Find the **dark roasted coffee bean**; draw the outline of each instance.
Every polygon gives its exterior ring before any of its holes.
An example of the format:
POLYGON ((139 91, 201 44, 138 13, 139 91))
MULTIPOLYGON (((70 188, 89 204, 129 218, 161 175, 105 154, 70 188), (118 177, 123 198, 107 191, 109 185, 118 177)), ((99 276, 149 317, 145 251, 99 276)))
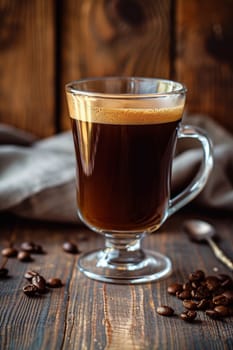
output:
POLYGON ((180 314, 180 318, 185 321, 190 322, 191 322, 195 319, 197 315, 196 311, 192 310, 187 310, 189 311, 185 311, 180 314))
POLYGON ((211 301, 206 299, 203 299, 199 301, 197 305, 197 309, 200 310, 212 309, 213 305, 211 301))
POLYGON ((41 245, 35 244, 34 246, 33 253, 36 254, 44 254, 44 251, 41 245))
POLYGON ((229 308, 227 306, 223 305, 219 305, 215 307, 214 310, 215 311, 222 317, 226 317, 229 316, 229 308))
POLYGON ((23 242, 21 245, 21 250, 24 251, 35 254, 44 254, 44 251, 41 245, 36 244, 33 242, 23 242))
POLYGON ((230 302, 228 303, 233 305, 233 290, 227 290, 225 291, 224 291, 222 295, 226 297, 229 301, 230 302))
POLYGON ((225 274, 218 274, 217 277, 218 278, 220 282, 224 282, 225 280, 229 278, 229 276, 225 274))
POLYGON ((189 300, 183 300, 183 305, 186 309, 191 310, 196 310, 197 308, 197 303, 195 301, 189 300))
POLYGON ((34 249, 34 243, 32 242, 23 242, 21 245, 21 250, 24 251, 32 253, 34 249))
POLYGON ((30 285, 27 285, 23 287, 23 291, 26 295, 31 297, 36 295, 37 291, 38 293, 38 288, 34 285, 32 284, 28 284, 30 285))
POLYGON ((224 288, 220 287, 214 291, 211 292, 212 297, 213 297, 217 296, 221 294, 226 290, 224 288))
POLYGON ((8 273, 8 269, 3 267, 1 268, 0 269, 0 279, 3 278, 7 277, 8 273))
POLYGON ((205 281, 205 285, 211 293, 212 292, 213 292, 217 290, 220 286, 220 282, 218 278, 214 276, 207 276, 205 281))
POLYGON ((183 300, 187 299, 191 299, 191 294, 189 290, 185 290, 181 292, 179 292, 175 295, 180 299, 183 300))
POLYGON ((18 260, 19 260, 23 262, 28 262, 32 261, 32 258, 29 252, 24 251, 20 251, 17 256, 18 260))
POLYGON ((196 299, 197 300, 201 300, 209 297, 210 295, 210 294, 207 288, 206 288, 202 286, 201 286, 196 289, 197 290, 192 290, 191 293, 192 298, 196 299))
POLYGON ((2 251, 2 255, 9 258, 12 257, 13 257, 17 256, 18 250, 13 247, 6 247, 8 248, 4 248, 2 251))
POLYGON ((205 275, 203 271, 201 270, 196 270, 196 271, 189 274, 189 280, 192 282, 196 281, 200 281, 204 279, 205 275))
POLYGON ((206 315, 211 318, 214 319, 218 319, 220 318, 220 314, 214 310, 210 309, 206 310, 206 315))
POLYGON ((222 294, 215 296, 213 299, 214 306, 215 305, 225 305, 225 306, 230 304, 230 300, 223 294, 222 294))
POLYGON ((72 242, 65 242, 63 245, 63 250, 68 253, 72 254, 76 254, 79 253, 79 250, 76 244, 72 242))
POLYGON ((38 288, 38 292, 41 293, 45 293, 46 291, 46 282, 44 278, 40 275, 37 275, 32 277, 32 284, 36 286, 38 288))
POLYGON ((185 284, 184 282, 182 286, 184 291, 187 290, 191 292, 192 288, 192 286, 191 282, 185 282, 185 284))
POLYGON ((47 286, 51 287, 52 288, 58 288, 62 286, 63 285, 61 280, 58 278, 51 278, 47 280, 47 286))
POLYGON ((33 279, 31 278, 35 276, 38 275, 38 273, 34 271, 28 271, 24 274, 24 278, 25 278, 30 281, 33 279))
POLYGON ((164 306, 159 306, 156 308, 156 312, 161 315, 166 316, 172 316, 174 314, 174 310, 171 307, 163 305, 164 306))
POLYGON ((192 289, 198 289, 196 288, 200 287, 200 281, 193 281, 191 284, 192 289))
POLYGON ((179 283, 174 283, 170 285, 169 285, 167 289, 167 291, 169 294, 176 295, 177 292, 181 292, 183 289, 182 285, 179 283))
POLYGON ((211 294, 209 290, 204 286, 199 286, 196 291, 197 291, 198 294, 203 296, 203 298, 207 298, 211 296, 211 294))
POLYGON ((221 287, 225 289, 233 289, 233 281, 229 276, 228 278, 224 280, 221 284, 221 287))

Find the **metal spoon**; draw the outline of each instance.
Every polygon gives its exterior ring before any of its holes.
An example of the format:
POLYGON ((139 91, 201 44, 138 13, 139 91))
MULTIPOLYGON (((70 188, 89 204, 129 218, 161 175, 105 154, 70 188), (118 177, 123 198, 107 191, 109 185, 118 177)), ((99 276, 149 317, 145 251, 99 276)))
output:
POLYGON ((233 271, 233 263, 224 253, 217 245, 213 240, 212 238, 216 233, 215 228, 210 224, 204 221, 191 219, 193 220, 188 220, 184 222, 183 227, 185 231, 189 236, 191 240, 195 241, 200 242, 205 240, 209 244, 213 251, 216 257, 232 271, 233 271))

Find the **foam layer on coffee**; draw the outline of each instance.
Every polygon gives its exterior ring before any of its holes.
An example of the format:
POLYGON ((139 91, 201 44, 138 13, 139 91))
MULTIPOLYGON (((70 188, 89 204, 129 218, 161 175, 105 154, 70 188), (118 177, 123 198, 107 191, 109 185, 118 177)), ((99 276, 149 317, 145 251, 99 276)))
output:
POLYGON ((118 108, 100 107, 77 103, 73 103, 74 101, 68 99, 70 117, 81 121, 106 124, 126 125, 149 124, 159 124, 171 122, 181 119, 183 111, 184 106, 180 105, 175 107, 164 108, 151 108, 147 109, 143 108, 134 108, 122 107, 118 108))

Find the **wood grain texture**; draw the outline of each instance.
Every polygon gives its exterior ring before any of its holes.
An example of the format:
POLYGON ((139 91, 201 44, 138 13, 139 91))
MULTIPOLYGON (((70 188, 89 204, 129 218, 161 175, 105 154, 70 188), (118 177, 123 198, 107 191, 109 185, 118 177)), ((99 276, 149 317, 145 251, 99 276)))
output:
POLYGON ((208 114, 233 133, 233 121, 232 117, 233 103, 232 95, 233 87, 233 49, 232 45, 233 37, 233 1, 229 0, 217 1, 219 0, 207 1, 196 1, 176 0, 177 6, 176 12, 177 16, 176 24, 177 38, 177 56, 175 64, 176 72, 176 78, 186 84, 188 91, 188 112, 203 113, 208 114))
MULTIPOLYGON (((168 279, 155 283, 151 283, 133 286, 105 284, 91 280, 83 276, 77 269, 77 260, 78 256, 70 255, 62 251, 61 247, 64 240, 70 239, 78 243, 82 251, 98 248, 103 246, 103 238, 82 227, 55 225, 51 224, 21 221, 12 226, 14 221, 11 217, 4 220, 0 217, 1 223, 0 249, 5 246, 11 234, 15 239, 15 246, 18 247, 22 241, 29 240, 42 244, 47 253, 46 255, 34 255, 34 261, 30 263, 17 262, 16 259, 9 259, 8 266, 11 278, 0 280, 0 349, 34 350, 43 349, 127 349, 169 349, 173 350, 188 349, 194 350, 199 349, 232 349, 233 343, 233 327, 232 318, 228 318, 223 321, 215 321, 208 318, 203 313, 199 312, 197 321, 191 324, 183 322, 177 315, 183 310, 181 302, 176 298, 167 294, 166 290, 168 285, 174 281, 184 282, 190 272, 197 269, 202 269, 209 274, 214 274, 213 268, 218 268, 219 272, 230 273, 215 258, 207 245, 203 245, 191 243, 181 230, 181 225, 183 218, 194 217, 198 214, 179 213, 168 220, 158 233, 146 238, 144 242, 144 247, 157 250, 169 255, 173 262, 173 274, 168 279), (61 278, 65 285, 61 288, 52 290, 40 298, 27 298, 22 291, 25 282, 22 274, 29 269, 35 269, 47 278, 55 276, 61 278), (175 309, 176 315, 169 318, 160 316, 155 312, 156 305, 168 304, 175 309), (88 241, 82 240, 83 236, 87 237, 88 241)), ((232 218, 210 217, 206 215, 201 218, 207 219, 215 225, 222 239, 218 242, 228 255, 232 257, 232 239, 233 223, 232 218)))
POLYGON ((78 1, 70 0, 63 3, 62 18, 62 26, 63 30, 61 34, 62 51, 61 64, 62 68, 61 87, 62 104, 61 108, 62 124, 62 128, 69 128, 70 126, 64 93, 64 86, 67 82, 84 77, 99 76, 108 76, 125 75, 161 77, 168 78, 170 73, 170 6, 171 8, 170 0, 147 1, 139 0, 130 0, 126 1, 122 0, 82 0, 78 1))
POLYGON ((54 0, 36 0, 32 1, 24 0, 0 0, 0 73, 1 77, 0 88, 0 122, 7 123, 24 129, 32 132, 39 136, 48 136, 55 132, 55 105, 54 94, 55 88, 54 73, 54 32, 54 0))

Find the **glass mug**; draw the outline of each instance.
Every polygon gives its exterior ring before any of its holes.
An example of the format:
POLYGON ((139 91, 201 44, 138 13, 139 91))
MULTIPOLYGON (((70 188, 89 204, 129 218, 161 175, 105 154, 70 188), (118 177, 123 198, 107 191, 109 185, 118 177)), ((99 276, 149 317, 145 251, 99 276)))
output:
POLYGON ((105 248, 85 253, 80 256, 78 263, 79 269, 90 278, 105 282, 131 284, 157 280, 170 274, 172 267, 170 259, 156 251, 148 251, 141 248, 141 240, 146 234, 156 231, 169 216, 195 198, 205 185, 212 168, 213 160, 211 142, 202 130, 191 126, 180 125, 186 98, 186 89, 182 84, 168 80, 151 78, 123 77, 108 77, 78 80, 66 85, 66 91, 69 113, 71 119, 77 166, 77 207, 78 215, 82 222, 91 229, 105 236, 105 248), (190 138, 199 140, 203 150, 203 156, 199 171, 188 187, 174 198, 170 199, 171 175, 172 162, 177 139, 190 138))

